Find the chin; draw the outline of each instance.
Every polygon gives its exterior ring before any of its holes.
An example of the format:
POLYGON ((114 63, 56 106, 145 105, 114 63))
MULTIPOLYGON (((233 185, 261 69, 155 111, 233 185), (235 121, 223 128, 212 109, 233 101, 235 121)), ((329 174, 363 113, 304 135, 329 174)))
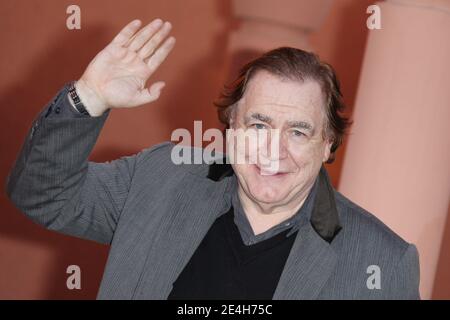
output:
POLYGON ((242 178, 246 181, 249 195, 255 200, 262 203, 275 203, 283 201, 289 192, 289 188, 286 186, 290 185, 288 174, 263 175, 260 170, 256 165, 251 165, 245 168, 248 170, 242 171, 242 178))
POLYGON ((262 186, 258 186, 250 187, 250 193, 253 197, 253 198, 259 202, 266 203, 275 203, 279 202, 283 200, 285 196, 284 192, 282 192, 272 186, 262 186))

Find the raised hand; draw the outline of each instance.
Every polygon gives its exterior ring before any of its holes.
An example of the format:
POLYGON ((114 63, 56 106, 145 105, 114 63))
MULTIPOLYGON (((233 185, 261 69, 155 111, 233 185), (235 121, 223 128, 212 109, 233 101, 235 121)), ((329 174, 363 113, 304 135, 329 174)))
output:
POLYGON ((79 96, 89 113, 93 116, 100 115, 109 108, 123 108, 134 107, 157 100, 165 83, 161 81, 156 82, 146 87, 146 83, 149 78, 166 58, 174 46, 175 37, 168 37, 172 25, 168 22, 164 23, 158 18, 139 30, 141 24, 141 20, 135 20, 124 27, 111 43, 98 53, 88 66, 80 79, 76 82, 75 86, 79 96))

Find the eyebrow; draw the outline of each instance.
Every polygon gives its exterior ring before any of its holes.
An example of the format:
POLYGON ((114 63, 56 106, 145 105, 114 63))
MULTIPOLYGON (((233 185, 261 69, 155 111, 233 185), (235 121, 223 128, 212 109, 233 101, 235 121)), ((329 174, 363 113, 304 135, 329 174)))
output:
POLYGON ((260 113, 253 113, 249 116, 245 116, 245 120, 244 118, 246 124, 252 120, 257 120, 271 124, 273 119, 268 116, 264 115, 260 113))
MULTIPOLYGON (((253 113, 249 116, 245 116, 245 120, 244 118, 245 124, 247 124, 252 120, 257 120, 270 124, 274 121, 270 117, 259 113, 253 113)), ((288 126, 292 128, 297 128, 309 131, 314 134, 314 129, 312 125, 309 123, 305 121, 288 121, 288 126)))
POLYGON ((307 130, 311 132, 314 132, 313 127, 310 123, 303 121, 288 121, 288 123, 289 127, 293 128, 297 128, 307 130))

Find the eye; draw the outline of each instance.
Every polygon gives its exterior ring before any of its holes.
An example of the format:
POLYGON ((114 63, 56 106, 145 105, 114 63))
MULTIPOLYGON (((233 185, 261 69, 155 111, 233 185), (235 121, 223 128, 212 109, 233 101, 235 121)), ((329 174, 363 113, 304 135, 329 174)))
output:
POLYGON ((254 123, 256 124, 252 124, 251 126, 258 130, 265 129, 266 129, 266 126, 264 124, 260 123, 254 123))
POLYGON ((294 130, 293 129, 292 134, 297 137, 305 136, 306 135, 302 132, 298 130, 294 130))

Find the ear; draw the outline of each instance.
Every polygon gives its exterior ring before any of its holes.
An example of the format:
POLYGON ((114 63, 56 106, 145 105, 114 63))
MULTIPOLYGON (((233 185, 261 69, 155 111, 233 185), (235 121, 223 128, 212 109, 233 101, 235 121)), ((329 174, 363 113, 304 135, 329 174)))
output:
POLYGON ((331 153, 331 149, 333 142, 329 139, 328 138, 325 142, 325 144, 323 156, 322 162, 324 162, 328 161, 329 158, 331 153))
POLYGON ((232 108, 230 113, 229 120, 229 128, 234 129, 235 129, 236 120, 237 114, 237 103, 231 106, 231 108, 232 108))
POLYGON ((235 121, 234 117, 232 114, 229 119, 229 128, 234 129, 235 121))

